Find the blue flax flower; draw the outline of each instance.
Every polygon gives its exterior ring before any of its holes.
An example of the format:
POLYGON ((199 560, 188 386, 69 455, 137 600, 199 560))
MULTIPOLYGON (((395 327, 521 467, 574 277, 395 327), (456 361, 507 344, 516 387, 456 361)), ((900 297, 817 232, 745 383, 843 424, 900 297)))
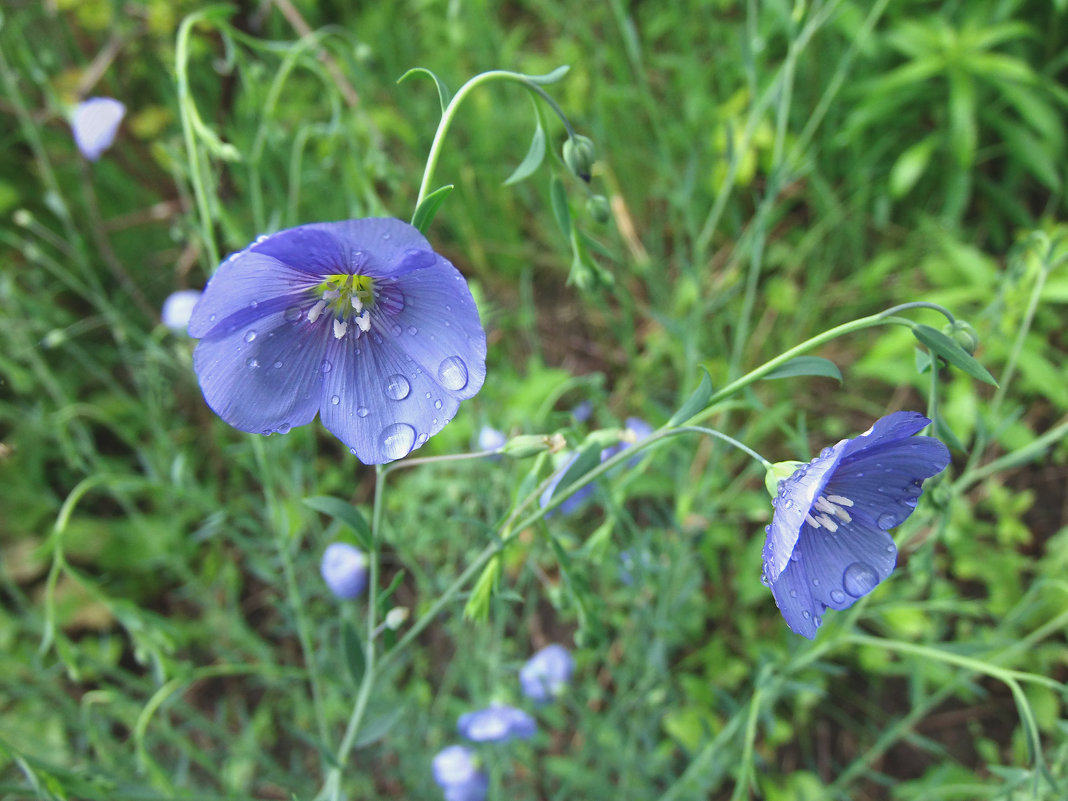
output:
POLYGON ((479 769, 476 756, 469 748, 459 745, 453 745, 443 749, 433 758, 432 765, 433 774, 436 782, 443 790, 446 801, 484 801, 488 791, 488 776, 479 769))
POLYGON ((489 707, 462 715, 458 719, 457 730, 464 737, 475 742, 504 742, 515 738, 528 739, 537 732, 537 723, 525 711, 505 705, 495 704, 489 707))
POLYGON ((340 542, 334 542, 325 548, 320 567, 322 577, 332 593, 340 599, 351 599, 357 597, 367 585, 367 557, 363 552, 351 544, 340 542))
POLYGON ((868 431, 855 438, 841 441, 779 482, 773 518, 769 526, 763 552, 763 582, 769 586, 788 626, 796 633, 813 639, 827 607, 843 610, 868 593, 891 574, 896 564, 896 547, 888 530, 902 523, 914 510, 922 491, 922 481, 944 470, 951 458, 946 446, 933 437, 913 436, 931 422, 918 413, 900 411, 881 418, 868 431))
POLYGON ((207 404, 227 423, 246 432, 283 434, 320 416, 324 425, 367 465, 399 460, 426 442, 452 419, 461 401, 474 396, 484 383, 486 341, 473 298, 462 276, 451 263, 433 251, 416 228, 398 219, 376 218, 304 225, 266 236, 226 260, 209 282, 190 320, 189 335, 201 339, 194 353, 194 364, 207 404))
POLYGON ((573 657, 565 647, 554 643, 543 648, 534 654, 520 669, 519 677, 523 695, 537 703, 543 703, 561 694, 571 677, 574 666, 573 657))
POLYGON ((162 306, 161 317, 163 324, 168 328, 177 333, 183 334, 187 333, 189 322, 194 308, 201 296, 202 292, 198 290, 179 290, 168 296, 162 306))
POLYGON ((104 97, 94 97, 81 102, 74 108, 71 120, 71 126, 76 145, 85 157, 91 161, 96 161, 104 151, 110 147, 113 142, 126 111, 124 104, 112 98, 104 97))

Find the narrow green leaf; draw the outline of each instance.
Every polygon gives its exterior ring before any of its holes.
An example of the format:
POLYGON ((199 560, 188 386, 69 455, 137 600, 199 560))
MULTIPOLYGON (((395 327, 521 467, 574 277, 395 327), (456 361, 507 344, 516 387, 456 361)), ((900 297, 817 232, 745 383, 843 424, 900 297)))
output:
POLYGON ((539 85, 549 85, 562 79, 571 68, 567 65, 562 65, 549 73, 541 75, 535 75, 523 74, 523 77, 532 82, 539 85))
POLYGON ((917 372, 922 375, 932 368, 933 356, 929 352, 921 348, 917 347, 914 354, 917 372))
POLYGON ((442 112, 444 113, 451 99, 451 93, 443 81, 438 76, 428 69, 420 67, 416 67, 410 69, 401 76, 397 81, 398 85, 410 77, 416 74, 422 74, 430 77, 434 82, 437 88, 442 112))
POLYGON ((570 211, 566 194, 566 190, 563 183, 558 177, 553 176, 550 187, 551 204, 555 219, 562 233, 566 239, 570 240, 572 227, 570 211))
POLYGON ((484 621, 488 618, 490 602, 496 585, 500 570, 500 561, 499 556, 494 556, 487 564, 470 592, 463 614, 465 618, 478 621, 484 621))
POLYGON ((412 217, 412 225, 425 235, 438 210, 453 189, 455 185, 444 185, 427 195, 419 205, 412 217))
POLYGON ((392 602, 392 596, 403 580, 406 574, 404 570, 399 570, 385 590, 379 594, 377 601, 378 611, 383 618, 388 611, 392 602))
POLYGON ((357 749, 370 745, 384 738, 402 717, 405 711, 402 706, 396 706, 388 712, 370 719, 361 729, 353 747, 357 749))
POLYGON ((890 195, 895 198, 901 198, 909 192, 926 171, 938 140, 935 136, 928 136, 905 150, 897 159, 891 169, 889 176, 889 187, 890 195))
POLYGON ((948 363, 960 369, 968 375, 997 387, 997 382, 985 368, 954 341, 944 334, 930 326, 920 324, 913 327, 912 332, 919 341, 948 363))
POLYGON ((509 177, 504 181, 504 185, 510 185, 523 180, 532 174, 541 164, 546 154, 546 133, 538 119, 529 149, 523 160, 509 177))
POLYGON ((564 473, 554 490, 553 501, 567 488, 572 485, 600 463, 600 454, 603 446, 598 443, 588 443, 580 452, 564 473))
POLYGON ((795 358, 764 376, 764 380, 804 376, 816 376, 836 379, 839 383, 843 383, 843 377, 838 367, 830 360, 815 356, 800 356, 795 358))
POLYGON ((358 685, 362 680, 365 667, 365 655, 363 647, 355 627, 351 622, 346 620, 342 626, 341 635, 341 641, 342 655, 347 669, 354 683, 358 685))
POLYGON ((668 421, 668 426, 678 426, 705 408, 713 392, 713 386, 711 378, 706 369, 702 367, 702 376, 699 386, 668 421))
POLYGON ((317 511, 324 513, 348 526, 353 531, 361 546, 366 550, 370 550, 372 539, 370 526, 365 518, 355 506, 338 498, 330 496, 313 496, 303 499, 304 504, 317 511))

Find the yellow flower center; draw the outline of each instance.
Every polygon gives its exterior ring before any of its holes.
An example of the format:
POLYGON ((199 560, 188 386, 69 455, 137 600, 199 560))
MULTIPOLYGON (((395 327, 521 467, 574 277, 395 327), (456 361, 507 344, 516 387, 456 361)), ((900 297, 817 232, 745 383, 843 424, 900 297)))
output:
POLYGON ((314 289, 321 299, 308 311, 308 320, 314 322, 329 309, 333 318, 334 338, 341 339, 346 333, 350 323, 354 323, 362 333, 370 330, 370 319, 369 310, 375 306, 374 287, 374 279, 367 276, 344 273, 330 275, 314 289))

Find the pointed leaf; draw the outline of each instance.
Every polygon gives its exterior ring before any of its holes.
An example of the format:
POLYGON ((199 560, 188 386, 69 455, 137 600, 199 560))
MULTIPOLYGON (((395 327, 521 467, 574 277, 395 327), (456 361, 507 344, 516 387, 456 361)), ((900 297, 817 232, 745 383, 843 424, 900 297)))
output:
POLYGON ((362 727, 353 747, 357 749, 370 745, 384 738, 402 717, 405 711, 403 707, 397 706, 384 714, 371 719, 362 727))
POLYGON ((810 356, 798 356, 763 377, 764 380, 804 376, 816 376, 836 379, 839 383, 843 383, 843 377, 838 367, 831 361, 822 357, 810 356))
POLYGON ((346 525, 352 530, 362 547, 366 550, 370 550, 372 546, 371 528, 366 519, 355 506, 338 498, 330 496, 312 496, 304 499, 304 504, 317 511, 324 513, 346 525))
POLYGON ((535 75, 523 74, 523 77, 532 82, 539 85, 549 85, 562 79, 571 68, 567 65, 562 65, 549 73, 541 75, 535 75))
POLYGON ((363 647, 355 627, 352 622, 346 620, 342 626, 341 641, 342 655, 347 669, 354 683, 358 685, 362 680, 365 667, 365 655, 363 647))
POLYGON ((891 169, 889 176, 889 187, 890 195, 895 198, 901 198, 911 190, 926 171, 938 139, 933 136, 929 136, 908 148, 899 156, 891 169))
POLYGON ((946 335, 930 326, 920 324, 913 327, 912 332, 919 341, 947 362, 973 377, 997 387, 997 382, 989 372, 976 360, 955 342, 946 335))
POLYGON ((404 81, 415 74, 423 74, 428 76, 435 82, 439 96, 439 100, 442 112, 444 113, 451 99, 451 93, 443 81, 438 76, 428 69, 420 67, 415 67, 404 73, 397 81, 398 84, 404 81))
POLYGON ((412 224, 420 233, 425 234, 438 210, 453 189, 455 185, 445 185, 428 194, 419 205, 412 217, 412 224))
POLYGON ((546 134, 539 120, 538 120, 528 152, 522 161, 511 175, 504 181, 504 185, 509 185, 519 182, 531 175, 541 164, 546 154, 546 134))
POLYGON ((558 225, 565 238, 571 240, 571 217, 564 184, 558 177, 554 176, 551 181, 550 190, 552 209, 558 225))
POLYGON ((677 426, 683 423, 705 408, 713 392, 713 385, 709 373, 702 365, 702 376, 699 386, 668 421, 668 426, 677 426))

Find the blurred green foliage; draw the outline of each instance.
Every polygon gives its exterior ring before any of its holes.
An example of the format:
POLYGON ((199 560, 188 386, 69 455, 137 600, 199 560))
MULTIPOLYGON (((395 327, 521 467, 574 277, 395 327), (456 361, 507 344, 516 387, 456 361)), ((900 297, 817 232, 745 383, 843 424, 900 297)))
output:
MULTIPOLYGON (((808 457, 894 408, 936 409, 964 449, 898 535, 901 569, 866 601, 829 618, 812 645, 788 632, 759 576, 762 532, 771 515, 759 469, 719 443, 678 438, 599 488, 580 512, 531 527, 502 555, 487 622, 464 620, 459 598, 378 681, 365 733, 342 779, 348 798, 438 798, 428 760, 454 738, 455 717, 495 699, 518 703, 517 666, 547 641, 576 646, 577 678, 563 702, 537 711, 543 734, 517 749, 485 750, 494 798, 1061 799, 1067 797, 1065 423, 1068 412, 1064 186, 1068 15, 1064 3, 1015 0, 608 3, 401 0, 381 4, 250 2, 215 8, 190 0, 13 0, 0 13, 0 244, 0 798, 313 798, 357 692, 343 630, 363 615, 360 604, 338 607, 317 578, 321 548, 350 531, 302 503, 308 495, 335 495, 369 510, 375 477, 316 425, 264 440, 231 430, 204 407, 191 367, 192 343, 160 326, 157 309, 172 290, 203 286, 217 259, 261 234, 303 222, 371 215, 410 217, 440 106, 430 81, 394 82, 411 67, 428 67, 454 90, 474 73, 499 67, 534 74, 572 65, 552 94, 599 152, 590 191, 607 196, 612 219, 605 225, 587 215, 587 189, 556 160, 516 186, 501 187, 527 152, 535 118, 518 90, 489 86, 463 107, 436 178, 455 185, 427 235, 471 280, 489 336, 489 382, 424 450, 437 455, 469 449, 482 423, 515 434, 563 433, 571 445, 632 415, 660 424, 678 410, 706 369, 718 386, 828 327, 913 299, 940 303, 974 326, 998 390, 913 356, 918 344, 906 329, 876 328, 821 348, 845 376, 761 382, 711 421, 773 460, 808 457), (130 111, 114 146, 92 165, 78 155, 67 122, 72 103, 91 94, 121 98, 130 111), (557 180, 593 261, 615 281, 585 293, 566 284, 573 252, 554 221, 551 180, 557 180), (181 21, 196 12, 185 52, 177 45, 181 21), (595 410, 586 424, 570 414, 584 400, 595 410)), ((519 495, 549 472, 546 459, 428 465, 390 475, 385 505, 383 585, 400 576, 392 600, 419 617, 483 547, 519 495)), ((553 120, 546 137, 557 154, 564 134, 553 120)))

